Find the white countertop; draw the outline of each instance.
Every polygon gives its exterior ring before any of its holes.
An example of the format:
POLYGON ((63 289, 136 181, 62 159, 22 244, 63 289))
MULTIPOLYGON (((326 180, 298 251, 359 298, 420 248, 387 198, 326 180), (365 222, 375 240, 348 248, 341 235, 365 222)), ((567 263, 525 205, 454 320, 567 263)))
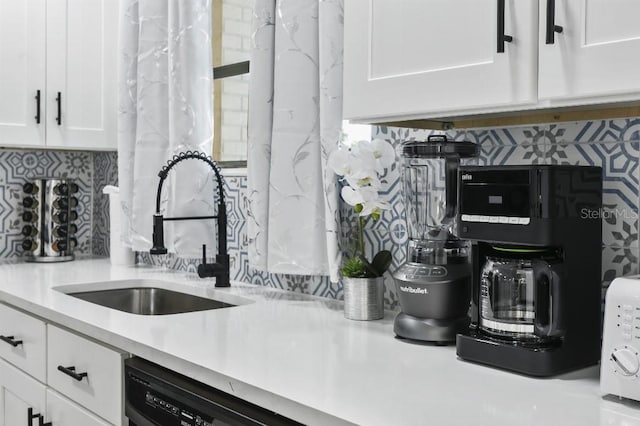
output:
MULTIPOLYGON (((640 426, 640 404, 599 396, 597 367, 551 379, 535 379, 457 360, 454 348, 409 344, 393 338, 393 312, 380 321, 358 322, 344 319, 341 302, 317 298, 250 285, 234 283, 230 289, 214 289, 212 280, 146 267, 112 267, 107 260, 83 260, 57 264, 4 264, 0 266, 0 300, 128 352, 145 358, 247 400, 305 423, 326 424, 354 423, 365 425, 470 425, 478 426, 525 425, 611 425, 640 426), (58 286, 134 278, 157 279, 169 282, 167 288, 223 300, 253 302, 232 308, 167 316, 140 316, 109 309, 74 298, 52 289, 58 286)), ((91 285, 81 287, 90 291, 91 285)))

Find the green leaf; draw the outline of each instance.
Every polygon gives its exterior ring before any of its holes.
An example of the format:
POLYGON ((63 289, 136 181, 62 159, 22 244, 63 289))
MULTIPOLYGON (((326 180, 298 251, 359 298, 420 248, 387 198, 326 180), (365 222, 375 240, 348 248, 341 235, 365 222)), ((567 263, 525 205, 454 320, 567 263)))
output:
POLYGON ((381 276, 382 275, 379 275, 376 269, 363 255, 359 255, 359 259, 362 263, 365 269, 366 274, 365 277, 368 278, 373 278, 381 276))
POLYGON ((365 265, 359 257, 353 257, 346 259, 341 270, 342 276, 349 278, 363 278, 367 277, 367 269, 365 265))
POLYGON ((371 263, 371 267, 372 266, 376 272, 377 276, 382 276, 389 267, 392 261, 392 255, 390 251, 386 250, 382 250, 375 255, 371 263))

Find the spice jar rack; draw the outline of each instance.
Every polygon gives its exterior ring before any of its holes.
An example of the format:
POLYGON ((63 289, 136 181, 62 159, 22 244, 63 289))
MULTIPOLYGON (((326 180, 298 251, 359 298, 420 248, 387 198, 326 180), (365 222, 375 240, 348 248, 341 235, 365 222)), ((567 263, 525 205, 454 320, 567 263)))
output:
POLYGON ((76 235, 78 214, 75 209, 78 205, 78 185, 71 179, 38 178, 27 182, 23 185, 22 216, 23 224, 22 233, 23 237, 22 246, 26 261, 41 262, 57 262, 74 260, 73 250, 77 245, 76 235))

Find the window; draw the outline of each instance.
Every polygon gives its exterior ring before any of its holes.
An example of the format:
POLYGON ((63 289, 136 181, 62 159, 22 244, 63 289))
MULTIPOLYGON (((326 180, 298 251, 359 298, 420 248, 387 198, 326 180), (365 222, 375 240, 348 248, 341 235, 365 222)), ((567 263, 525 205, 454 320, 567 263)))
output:
POLYGON ((232 167, 245 166, 247 157, 248 128, 249 60, 251 45, 252 24, 255 0, 212 0, 212 49, 214 84, 214 131, 213 158, 224 167, 232 167))

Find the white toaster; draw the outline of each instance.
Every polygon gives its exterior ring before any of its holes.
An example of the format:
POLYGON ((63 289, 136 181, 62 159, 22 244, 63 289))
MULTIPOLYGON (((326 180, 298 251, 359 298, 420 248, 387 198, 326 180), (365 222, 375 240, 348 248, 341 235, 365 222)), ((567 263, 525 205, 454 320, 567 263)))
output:
POLYGON ((600 388, 603 395, 609 394, 640 401, 640 276, 623 278, 616 278, 609 287, 606 295, 600 379, 600 388))

